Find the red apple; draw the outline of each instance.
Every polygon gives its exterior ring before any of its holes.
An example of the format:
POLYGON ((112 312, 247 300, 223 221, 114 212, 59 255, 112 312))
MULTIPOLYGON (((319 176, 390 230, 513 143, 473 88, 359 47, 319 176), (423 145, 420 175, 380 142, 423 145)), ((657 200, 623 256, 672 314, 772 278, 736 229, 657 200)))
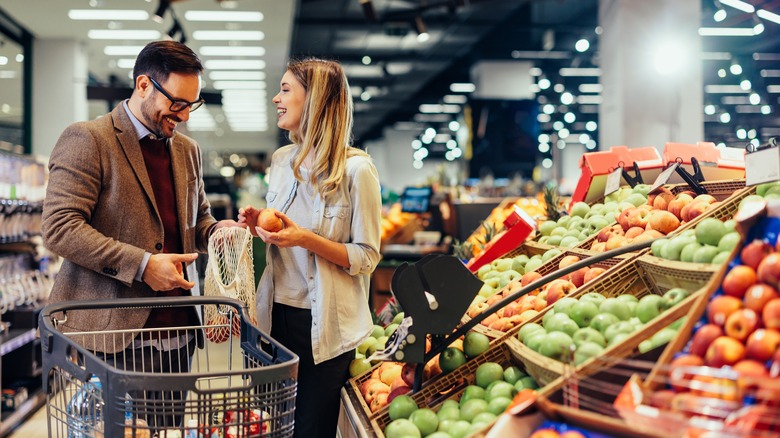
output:
MULTIPOLYGON (((386 392, 376 394, 376 396, 370 403, 369 407, 372 413, 374 413, 378 411, 389 403, 390 399, 390 394, 386 392)), ((407 387, 407 392, 409 390, 407 387)))
POLYGON ((768 371, 764 364, 760 362, 753 360, 748 359, 744 359, 732 366, 733 369, 743 375, 749 376, 760 377, 768 377, 769 375, 768 371))
POLYGON ((486 301, 482 301, 480 302, 475 304, 469 307, 467 314, 470 318, 474 318, 478 315, 482 313, 485 309, 489 308, 490 306, 486 301))
POLYGON ((584 283, 587 283, 596 278, 602 274, 606 271, 606 269, 599 267, 593 267, 585 274, 584 279, 584 283))
POLYGON ((627 208, 621 212, 616 215, 616 220, 621 227, 623 231, 627 231, 630 227, 628 218, 630 213, 633 208, 627 208))
POLYGON ((650 213, 647 209, 641 208, 628 208, 629 211, 627 217, 629 229, 632 227, 639 227, 643 229, 647 226, 650 213))
POLYGON ((712 341, 717 338, 724 335, 723 331, 720 326, 713 324, 706 324, 702 326, 694 333, 689 350, 691 354, 703 357, 712 341))
POLYGON ((743 308, 735 311, 730 314, 727 319, 724 327, 726 335, 743 342, 755 331, 759 323, 759 317, 757 313, 752 310, 743 308))
POLYGON ((666 235, 677 229, 680 225, 680 220, 673 214, 664 210, 658 210, 651 212, 647 220, 647 225, 652 229, 660 232, 666 235))
POLYGON ((730 270, 723 279, 722 286, 724 293, 731 296, 742 299, 747 289, 757 282, 757 277, 754 269, 745 265, 737 265, 730 270))
POLYGON ((737 340, 727 336, 722 336, 715 339, 710 345, 705 355, 705 363, 709 366, 719 368, 728 365, 732 365, 742 360, 745 356, 745 348, 743 344, 737 340))
POLYGON ((748 288, 743 298, 744 306, 760 314, 767 303, 773 299, 779 296, 776 290, 770 286, 759 283, 748 288))
POLYGON ((547 290, 547 304, 548 306, 577 289, 577 288, 574 284, 567 280, 560 279, 556 279, 549 283, 547 290))
POLYGON ((742 264, 749 266, 755 270, 757 269, 761 261, 768 255, 773 252, 772 246, 762 240, 756 239, 742 247, 740 254, 742 264))
POLYGON ((541 274, 535 271, 531 271, 524 274, 521 278, 521 284, 523 287, 531 283, 532 282, 542 278, 541 274))
POLYGON ((777 288, 780 281, 780 253, 773 252, 765 257, 763 259, 759 264, 756 270, 758 280, 775 288, 777 288))
POLYGON ((698 201, 697 202, 701 201, 708 204, 712 204, 718 200, 711 195, 707 194, 701 194, 695 197, 694 196, 694 201, 698 201))
POLYGON ((406 385, 410 387, 414 386, 414 381, 417 363, 406 363, 403 365, 401 377, 406 384, 406 385))
POLYGON ((651 406, 668 411, 671 410, 672 400, 676 393, 671 390, 665 389, 663 390, 655 391, 650 394, 649 402, 650 406, 651 406))
POLYGON ((776 329, 780 329, 780 298, 774 298, 767 302, 764 307, 762 311, 762 319, 763 323, 766 328, 776 329))
POLYGON ((573 255, 569 255, 562 257, 560 261, 559 262, 558 268, 561 269, 565 268, 565 267, 578 262, 580 261, 580 257, 573 255))
POLYGON ((654 209, 659 210, 666 211, 668 208, 668 204, 675 199, 675 195, 671 193, 667 193, 663 192, 664 193, 658 193, 653 200, 652 205, 654 209))
MULTIPOLYGON (((510 317, 514 315, 519 315, 524 309, 524 305, 517 301, 515 301, 506 305, 503 309, 503 314, 499 316, 510 317)), ((523 298, 527 297, 532 300, 536 297, 528 295, 525 295, 523 298)))
POLYGON ((758 329, 749 336, 746 343, 746 354, 748 358, 756 360, 760 362, 765 362, 772 358, 780 345, 780 332, 774 329, 758 329))
POLYGON ((605 248, 607 251, 619 248, 626 244, 626 237, 622 235, 613 234, 606 243, 605 248))
POLYGON ((683 217, 683 221, 688 222, 694 219, 706 211, 711 208, 711 204, 701 201, 697 201, 695 200, 682 209, 681 213, 683 217))
POLYGON ((372 378, 363 383, 362 388, 361 386, 364 399, 369 406, 378 395, 383 393, 385 394, 389 393, 389 386, 385 384, 380 380, 372 378))
POLYGON ((587 273, 592 269, 586 266, 570 274, 570 281, 578 288, 582 286, 585 282, 585 277, 587 273))
POLYGON ((632 227, 627 230, 626 231, 624 235, 626 238, 630 238, 632 239, 642 234, 645 230, 644 228, 638 227, 632 227))
POLYGON ((722 326, 726 323, 726 320, 729 315, 742 307, 742 303, 739 299, 732 296, 724 295, 718 295, 711 300, 707 307, 708 322, 722 326))

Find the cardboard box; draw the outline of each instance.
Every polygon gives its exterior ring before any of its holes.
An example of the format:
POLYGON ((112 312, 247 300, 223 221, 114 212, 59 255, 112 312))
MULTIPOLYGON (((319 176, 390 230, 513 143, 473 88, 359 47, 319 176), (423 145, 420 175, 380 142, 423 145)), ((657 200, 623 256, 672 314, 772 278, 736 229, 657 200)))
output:
MULTIPOLYGON (((603 197, 608 174, 621 164, 633 176, 635 162, 641 173, 644 183, 651 184, 662 170, 664 164, 661 155, 655 147, 628 148, 627 146, 613 146, 610 150, 588 153, 584 154, 580 160, 581 176, 573 194, 571 204, 582 201, 592 203, 603 197)), ((624 180, 622 184, 627 184, 624 180)))

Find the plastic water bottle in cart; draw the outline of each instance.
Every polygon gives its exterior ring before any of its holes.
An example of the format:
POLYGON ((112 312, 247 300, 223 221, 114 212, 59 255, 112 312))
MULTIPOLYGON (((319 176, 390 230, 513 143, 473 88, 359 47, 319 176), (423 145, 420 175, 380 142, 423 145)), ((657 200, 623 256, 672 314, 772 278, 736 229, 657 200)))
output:
POLYGON ((104 403, 100 393, 102 389, 102 384, 98 378, 94 376, 81 387, 77 390, 75 394, 71 399, 66 408, 68 416, 68 438, 94 438, 103 437, 102 428, 104 403))

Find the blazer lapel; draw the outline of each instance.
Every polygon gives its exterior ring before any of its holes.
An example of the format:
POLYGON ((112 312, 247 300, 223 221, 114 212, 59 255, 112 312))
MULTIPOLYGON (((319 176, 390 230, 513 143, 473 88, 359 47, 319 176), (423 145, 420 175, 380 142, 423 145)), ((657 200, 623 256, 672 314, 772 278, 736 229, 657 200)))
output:
POLYGON ((135 129, 126 114, 121 102, 112 112, 112 116, 117 133, 117 138, 137 178, 149 200, 152 207, 159 217, 159 212, 157 212, 156 203, 153 191, 135 129))
MULTIPOLYGON (((185 238, 189 222, 187 216, 189 200, 187 199, 188 191, 188 174, 187 157, 184 151, 184 147, 180 143, 178 135, 174 135, 170 141, 169 150, 170 154, 177 211, 182 248, 185 253, 190 251, 185 238)), ((192 183, 197 184, 197 182, 192 183)))

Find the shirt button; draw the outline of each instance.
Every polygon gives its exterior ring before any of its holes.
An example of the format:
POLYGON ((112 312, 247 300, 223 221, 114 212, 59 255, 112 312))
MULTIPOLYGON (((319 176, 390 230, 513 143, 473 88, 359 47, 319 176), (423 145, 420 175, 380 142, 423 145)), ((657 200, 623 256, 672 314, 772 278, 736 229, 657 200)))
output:
POLYGON ((155 246, 156 249, 158 250, 162 250, 163 246, 162 243, 157 243, 155 246))

